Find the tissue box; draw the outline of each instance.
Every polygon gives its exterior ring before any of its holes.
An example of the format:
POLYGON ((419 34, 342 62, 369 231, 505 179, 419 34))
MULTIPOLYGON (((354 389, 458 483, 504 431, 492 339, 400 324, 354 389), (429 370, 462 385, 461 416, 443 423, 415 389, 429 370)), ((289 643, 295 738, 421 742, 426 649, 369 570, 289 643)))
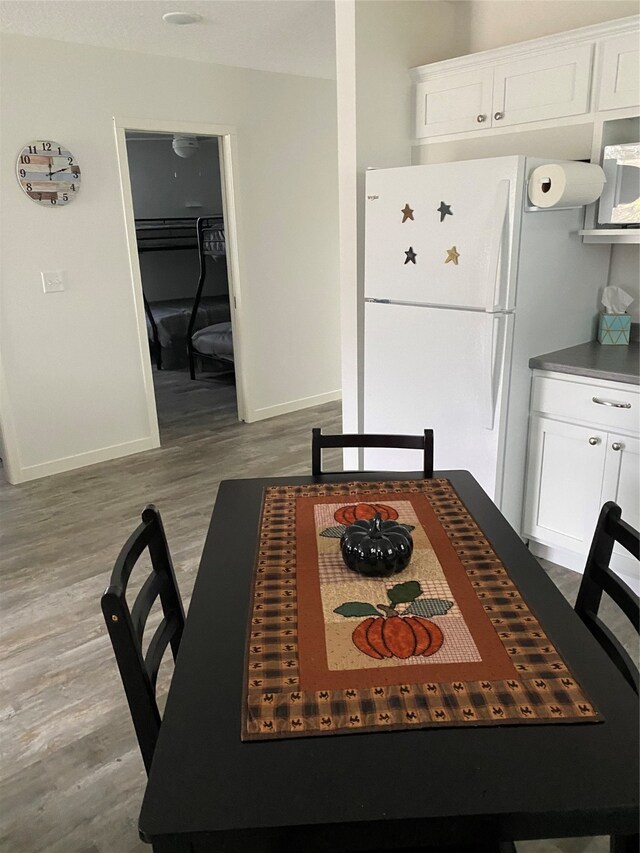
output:
POLYGON ((631 317, 629 314, 607 314, 601 313, 599 317, 598 340, 600 344, 609 345, 625 345, 629 344, 630 337, 631 317))

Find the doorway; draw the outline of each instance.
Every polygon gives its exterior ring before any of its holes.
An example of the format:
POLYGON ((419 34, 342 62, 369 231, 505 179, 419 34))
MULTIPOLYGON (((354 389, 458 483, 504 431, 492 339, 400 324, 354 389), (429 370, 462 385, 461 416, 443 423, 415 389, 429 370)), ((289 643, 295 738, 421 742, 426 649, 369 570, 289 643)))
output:
POLYGON ((232 128, 115 119, 115 126, 138 330, 150 421, 156 424, 157 445, 215 426, 217 422, 244 420, 245 405, 242 372, 239 290, 233 176, 235 139, 232 128))

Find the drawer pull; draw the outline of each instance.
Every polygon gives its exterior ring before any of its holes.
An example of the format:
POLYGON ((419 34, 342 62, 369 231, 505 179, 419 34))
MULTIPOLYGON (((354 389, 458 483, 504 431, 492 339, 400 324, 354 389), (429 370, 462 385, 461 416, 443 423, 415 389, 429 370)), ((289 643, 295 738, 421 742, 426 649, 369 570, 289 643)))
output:
POLYGON ((612 445, 612 449, 615 451, 619 451, 621 450, 623 446, 621 443, 617 442, 613 442, 612 445))
POLYGON ((601 439, 593 436, 588 439, 589 444, 593 446, 597 445, 600 443, 601 439))
POLYGON ((631 409, 631 403, 624 403, 613 401, 605 400, 597 397, 593 397, 592 401, 597 404, 616 408, 627 409, 631 409))

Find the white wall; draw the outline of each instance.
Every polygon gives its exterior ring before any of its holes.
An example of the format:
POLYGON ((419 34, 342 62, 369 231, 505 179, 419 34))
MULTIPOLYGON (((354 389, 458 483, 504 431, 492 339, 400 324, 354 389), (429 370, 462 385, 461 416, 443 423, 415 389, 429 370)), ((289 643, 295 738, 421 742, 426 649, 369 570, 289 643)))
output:
POLYGON ((175 217, 192 217, 222 214, 222 198, 220 172, 218 156, 218 140, 214 137, 199 140, 199 146, 189 158, 180 158, 172 149, 172 135, 158 138, 154 135, 144 138, 127 134, 127 148, 135 214, 136 218, 175 217))
POLYGON ((232 125, 237 128, 237 172, 238 232, 248 420, 335 398, 340 384, 339 363, 335 85, 330 81, 260 72, 11 35, 2 37, 2 125, 0 154, 7 167, 0 172, 0 236, 2 243, 1 345, 4 397, 0 414, 11 478, 17 481, 151 447, 154 431, 145 399, 143 361, 149 353, 140 349, 128 257, 112 116, 232 125), (23 145, 36 138, 55 139, 71 147, 83 170, 82 190, 74 204, 53 210, 36 205, 21 191, 10 165, 23 145), (66 269, 69 283, 65 292, 43 295, 40 270, 66 269))
POLYGON ((468 52, 473 53, 590 25, 638 14, 638 3, 634 0, 550 0, 471 0, 464 3, 468 8, 468 52))
POLYGON ((359 406, 358 346, 362 344, 362 325, 364 221, 364 177, 366 168, 410 164, 414 130, 412 124, 412 86, 407 69, 417 64, 445 59, 463 52, 466 41, 465 24, 459 13, 466 4, 402 0, 338 0, 336 8, 341 214, 341 271, 343 426, 344 432, 357 432, 362 426, 359 406))

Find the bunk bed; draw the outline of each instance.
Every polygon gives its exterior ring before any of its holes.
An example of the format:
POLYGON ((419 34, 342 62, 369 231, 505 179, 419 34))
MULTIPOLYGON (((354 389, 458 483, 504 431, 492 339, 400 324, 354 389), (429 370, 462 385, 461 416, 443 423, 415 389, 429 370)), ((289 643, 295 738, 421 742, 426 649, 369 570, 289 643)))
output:
POLYGON ((212 217, 198 218, 196 231, 200 263, 200 274, 187 335, 187 344, 191 379, 195 379, 196 360, 212 362, 215 372, 222 373, 234 370, 234 358, 231 320, 215 321, 203 327, 198 327, 199 313, 204 301, 202 295, 207 273, 207 257, 217 257, 221 251, 225 253, 225 235, 219 221, 212 217))
MULTIPOLYGON (((158 369, 163 369, 163 351, 171 351, 178 359, 187 357, 188 330, 194 313, 194 296, 149 302, 143 286, 143 295, 148 335, 152 356, 158 369)), ((198 238, 198 219, 192 218, 166 218, 136 219, 136 235, 139 254, 161 251, 200 250, 198 238)), ((229 296, 225 294, 214 296, 200 296, 193 326, 196 330, 230 320, 229 296)), ((206 217, 211 232, 217 234, 217 240, 208 239, 208 256, 217 259, 225 255, 224 225, 222 217, 206 217)))

